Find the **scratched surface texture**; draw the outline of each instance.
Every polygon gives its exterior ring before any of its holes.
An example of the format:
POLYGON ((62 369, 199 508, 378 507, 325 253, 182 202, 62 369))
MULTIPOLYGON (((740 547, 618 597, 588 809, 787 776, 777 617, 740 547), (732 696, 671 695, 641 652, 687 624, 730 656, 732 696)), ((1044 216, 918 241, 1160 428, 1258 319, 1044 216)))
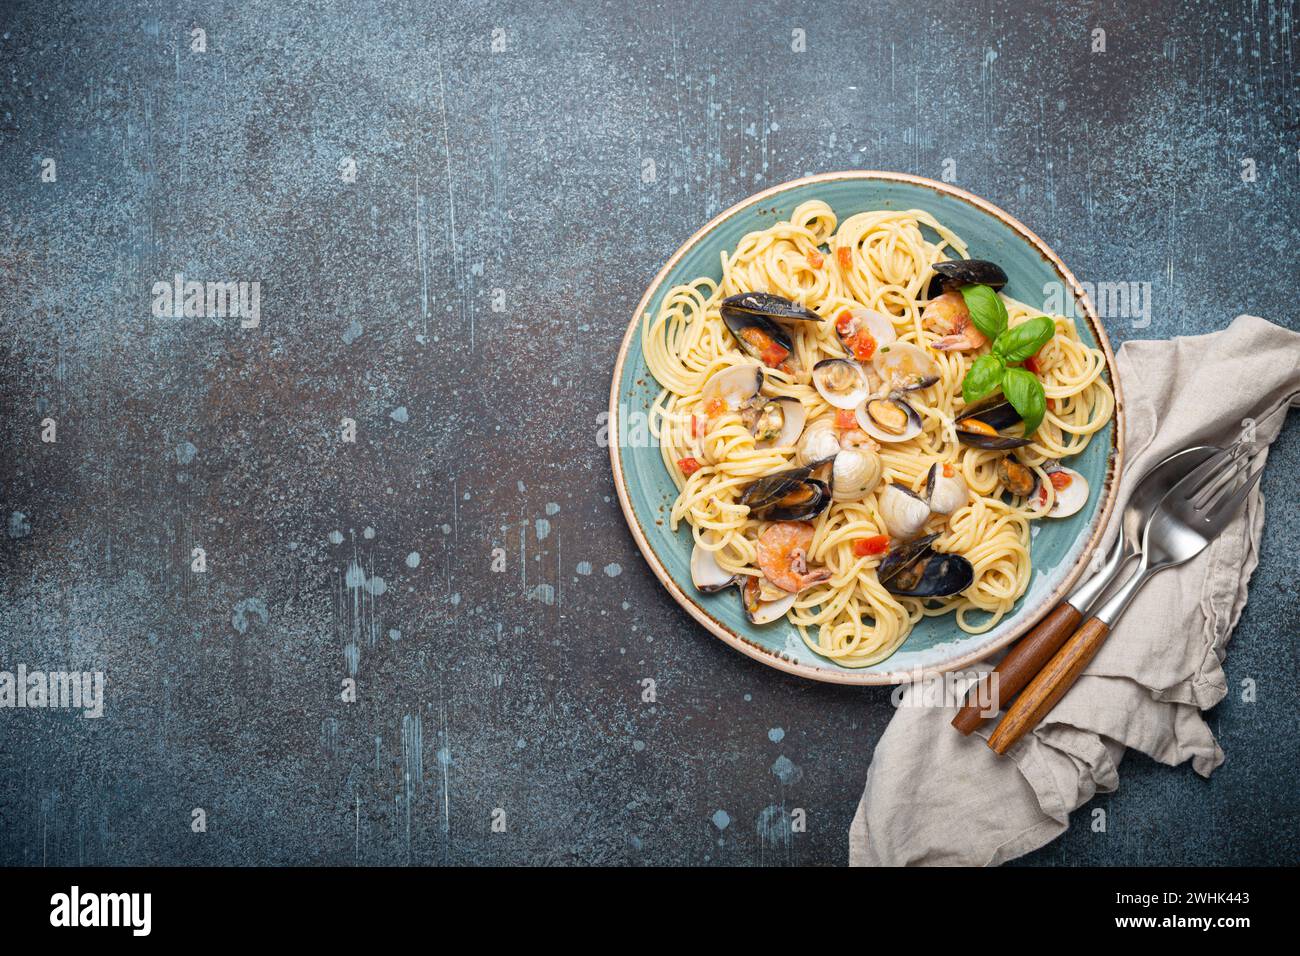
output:
MULTIPOLYGON (((1294 4, 979 3, 961 11, 915 4, 674 3, 566 5, 379 3, 339 6, 260 0, 228 4, 4 4, 0 11, 0 666, 105 671, 105 716, 97 721, 58 711, 0 710, 0 864, 844 864, 847 830, 875 744, 892 713, 888 689, 838 689, 783 676, 733 652, 692 624, 648 573, 621 518, 599 429, 615 353, 634 304, 660 264, 707 218, 758 189, 807 173, 856 167, 944 175, 1023 218, 1086 280, 1152 283, 1152 323, 1110 319, 1112 341, 1213 331, 1247 310, 1295 327, 1300 184, 1294 4), (245 330, 234 317, 155 318, 151 288, 174 277, 260 283, 260 325, 245 330), (793 809, 806 810, 807 832, 790 832, 793 809), (642 679, 656 681, 657 702, 642 702, 642 679), (356 442, 341 441, 343 418, 356 421, 356 442), (340 699, 352 675, 359 699, 340 699)), ((1131 757, 1118 792, 1100 797, 1029 864, 1283 863, 1297 859, 1296 501, 1300 427, 1292 420, 1277 443, 1263 485, 1270 507, 1260 566, 1226 665, 1233 693, 1209 715, 1228 758, 1211 780, 1131 757)))

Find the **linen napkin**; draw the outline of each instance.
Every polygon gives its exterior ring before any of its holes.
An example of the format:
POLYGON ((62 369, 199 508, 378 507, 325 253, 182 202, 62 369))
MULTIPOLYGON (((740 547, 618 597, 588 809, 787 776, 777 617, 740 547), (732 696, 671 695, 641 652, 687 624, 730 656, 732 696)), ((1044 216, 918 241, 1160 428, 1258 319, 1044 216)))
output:
MULTIPOLYGON (((900 705, 877 746, 850 833, 850 865, 996 865, 1041 847, 1068 829, 1068 814, 1098 793, 1116 790, 1121 756, 1130 746, 1169 766, 1189 761, 1205 777, 1223 761, 1223 753, 1200 712, 1218 703, 1228 691, 1222 665, 1227 642, 1245 604, 1264 520, 1264 501, 1257 485, 1241 514, 1205 551, 1184 565, 1161 572, 1144 587, 1079 680, 1040 726, 999 757, 985 744, 996 719, 965 737, 949 725, 957 707, 909 706, 917 686, 905 688, 900 705)), ((1225 330, 1203 336, 1124 343, 1117 358, 1126 416, 1126 463, 1114 513, 1101 547, 1108 553, 1131 488, 1151 466, 1181 448, 1199 444, 1228 445, 1237 440, 1254 441, 1259 468, 1289 409, 1300 402, 1300 335, 1251 315, 1241 315, 1225 330)))

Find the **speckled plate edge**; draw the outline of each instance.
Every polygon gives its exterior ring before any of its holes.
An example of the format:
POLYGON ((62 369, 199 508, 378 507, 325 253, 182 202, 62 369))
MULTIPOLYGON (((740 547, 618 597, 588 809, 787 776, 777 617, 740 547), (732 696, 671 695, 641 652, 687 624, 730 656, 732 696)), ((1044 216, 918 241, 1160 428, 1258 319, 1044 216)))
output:
POLYGON ((621 435, 618 415, 624 368, 631 343, 638 337, 642 317, 659 288, 681 258, 726 220, 747 208, 789 190, 809 184, 855 179, 891 181, 915 185, 958 199, 998 219, 1018 234, 1048 262, 1070 289, 1103 353, 1115 398, 1115 410, 1111 437, 1112 448, 1106 471, 1104 500, 1094 519, 1090 536, 1074 565, 1051 593, 1035 606, 1021 609, 1017 626, 973 650, 934 666, 905 671, 867 672, 795 663, 735 632, 711 616, 667 572, 641 526, 629 498, 619 442, 610 441, 611 465, 619 501, 631 533, 652 571, 675 600, 708 631, 742 653, 762 663, 788 673, 825 682, 854 685, 890 685, 916 680, 924 674, 954 670, 974 664, 1021 637, 1070 592, 1085 568, 1090 554, 1098 547, 1113 510, 1124 453, 1124 405, 1114 354, 1091 300, 1066 265, 1035 233, 1003 210, 973 194, 944 183, 908 174, 869 169, 818 174, 782 183, 755 194, 719 214, 687 240, 664 264, 638 303, 618 351, 611 384, 608 435, 621 435))

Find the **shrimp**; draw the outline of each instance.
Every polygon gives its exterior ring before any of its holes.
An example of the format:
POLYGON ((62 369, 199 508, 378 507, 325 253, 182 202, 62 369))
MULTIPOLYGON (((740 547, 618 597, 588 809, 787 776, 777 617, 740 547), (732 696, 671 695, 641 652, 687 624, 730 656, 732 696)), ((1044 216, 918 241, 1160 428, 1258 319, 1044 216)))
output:
POLYGON ((757 552, 759 566, 767 580, 784 591, 795 593, 827 580, 832 576, 831 570, 825 567, 810 569, 807 563, 807 554, 814 535, 813 524, 806 522, 778 522, 769 526, 759 538, 757 552))
POLYGON ((961 293, 957 291, 949 291, 930 301, 926 306, 921 317, 925 328, 940 334, 940 338, 930 344, 936 350, 968 351, 977 349, 987 344, 987 339, 974 324, 961 293))

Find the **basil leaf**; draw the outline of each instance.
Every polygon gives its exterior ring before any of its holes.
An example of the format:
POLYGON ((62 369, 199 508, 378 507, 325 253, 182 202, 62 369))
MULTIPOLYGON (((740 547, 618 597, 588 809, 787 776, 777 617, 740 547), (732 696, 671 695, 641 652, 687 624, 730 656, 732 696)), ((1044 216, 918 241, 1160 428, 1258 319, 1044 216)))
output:
POLYGON ((1005 368, 1002 358, 990 352, 977 358, 965 375, 962 384, 963 399, 968 405, 986 396, 996 389, 1002 380, 1005 368))
POLYGON ((1020 415, 1024 422, 1024 436, 1029 437, 1041 423, 1046 411, 1046 399, 1043 386, 1036 376, 1021 368, 1007 368, 1002 380, 1003 392, 1008 401, 1020 415))
POLYGON ((1037 353, 1055 334, 1055 321, 1047 316, 1040 316, 1014 327, 1008 328, 998 336, 994 342, 993 349, 1007 364, 1022 362, 1037 353))
POLYGON ((991 341, 996 339, 1007 327, 1008 318, 1005 306, 994 290, 987 285, 964 285, 960 290, 973 322, 982 334, 991 341))

